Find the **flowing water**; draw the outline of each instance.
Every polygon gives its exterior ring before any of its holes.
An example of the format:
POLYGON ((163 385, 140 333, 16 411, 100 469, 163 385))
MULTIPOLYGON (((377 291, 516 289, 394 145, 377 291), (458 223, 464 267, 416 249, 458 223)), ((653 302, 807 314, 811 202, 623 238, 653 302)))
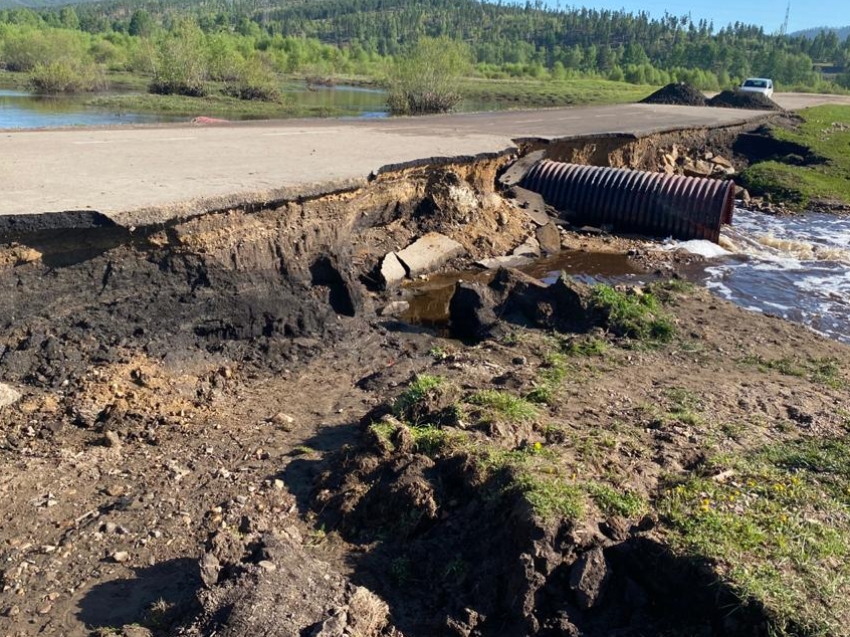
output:
POLYGON ((773 314, 805 325, 836 340, 850 343, 850 218, 814 213, 791 217, 778 217, 736 209, 732 226, 724 230, 720 243, 731 253, 711 260, 695 277, 719 296, 754 311, 773 314))

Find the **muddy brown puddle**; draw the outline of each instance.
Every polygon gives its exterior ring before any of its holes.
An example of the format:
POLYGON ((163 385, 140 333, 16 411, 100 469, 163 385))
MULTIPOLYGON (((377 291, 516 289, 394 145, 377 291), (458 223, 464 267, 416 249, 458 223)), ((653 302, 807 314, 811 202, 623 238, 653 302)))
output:
MULTIPOLYGON (((585 283, 614 282, 638 282, 656 277, 636 268, 624 254, 572 251, 564 251, 559 254, 539 259, 518 269, 550 285, 563 272, 585 283)), ((488 283, 495 274, 496 270, 478 270, 450 272, 432 276, 426 280, 414 282, 405 288, 410 306, 401 318, 408 322, 439 328, 446 327, 449 319, 449 304, 457 281, 488 283)))

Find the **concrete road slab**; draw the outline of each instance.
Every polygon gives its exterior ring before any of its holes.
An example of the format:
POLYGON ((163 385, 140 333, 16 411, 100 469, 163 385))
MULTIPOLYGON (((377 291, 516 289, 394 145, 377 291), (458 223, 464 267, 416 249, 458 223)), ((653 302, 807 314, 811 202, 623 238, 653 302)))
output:
MULTIPOLYGON (((79 211, 99 212, 124 225, 142 225, 242 204, 275 201, 359 186, 384 168, 438 157, 451 158, 503 152, 514 148, 515 140, 568 138, 597 134, 641 135, 693 127, 729 126, 765 117, 765 112, 712 108, 633 104, 594 107, 464 114, 381 120, 300 120, 235 123, 221 126, 163 125, 150 127, 17 131, 0 131, 0 216, 79 211)), ((775 97, 781 105, 796 108, 827 102, 850 103, 849 97, 780 94, 775 97)))

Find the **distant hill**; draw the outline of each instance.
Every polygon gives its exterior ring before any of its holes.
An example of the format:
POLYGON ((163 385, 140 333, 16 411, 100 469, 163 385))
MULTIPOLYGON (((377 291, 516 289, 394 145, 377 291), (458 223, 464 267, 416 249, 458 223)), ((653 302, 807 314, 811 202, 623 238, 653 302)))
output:
MULTIPOLYGON (((797 37, 802 36, 813 40, 821 31, 832 31, 836 33, 840 41, 844 41, 850 34, 850 25, 843 27, 819 27, 797 31, 790 34, 793 37, 797 37)), ((0 0, 1 4, 3 0, 0 0)))
POLYGON ((55 7, 73 4, 81 4, 85 2, 93 2, 97 0, 0 0, 0 10, 5 9, 21 8, 36 9, 55 7))

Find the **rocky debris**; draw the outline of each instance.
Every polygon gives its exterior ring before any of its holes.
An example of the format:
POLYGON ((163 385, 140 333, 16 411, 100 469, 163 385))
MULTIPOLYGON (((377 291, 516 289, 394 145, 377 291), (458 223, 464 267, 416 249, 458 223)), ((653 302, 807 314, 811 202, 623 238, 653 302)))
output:
POLYGON ((517 186, 513 186, 507 193, 508 196, 513 203, 529 217, 533 222, 539 226, 547 225, 551 221, 543 197, 538 193, 517 186))
POLYGON ((489 270, 495 270, 503 267, 508 268, 517 268, 532 263, 533 259, 529 257, 523 256, 508 255, 505 256, 482 259, 476 262, 477 265, 489 270))
POLYGON ((756 110, 783 111, 782 107, 768 97, 760 93, 735 90, 726 90, 707 100, 706 105, 714 107, 756 110))
POLYGON ((103 442, 104 446, 110 447, 116 449, 120 449, 122 445, 121 440, 118 434, 114 431, 107 431, 104 433, 103 442))
POLYGON ((407 301, 393 301, 379 309, 378 314, 381 316, 391 316, 391 317, 403 315, 410 307, 410 303, 407 301))
POLYGON ((21 394, 15 389, 9 385, 0 382, 0 408, 9 406, 20 400, 21 394))
POLYGON ((426 197, 424 206, 431 209, 425 212, 429 218, 429 225, 433 225, 432 221, 439 220, 439 228, 449 224, 465 224, 470 222, 475 214, 481 209, 481 203, 475 189, 455 172, 441 170, 433 172, 426 185, 426 197))
POLYGON ((541 247, 539 242, 535 236, 530 236, 521 244, 514 249, 511 254, 512 256, 523 257, 534 259, 541 256, 541 247))
POLYGON ((731 160, 711 152, 699 149, 688 149, 674 144, 670 149, 660 149, 658 153, 657 169, 668 174, 677 174, 695 177, 708 178, 726 178, 737 173, 731 160))
POLYGON ((589 293, 587 287, 563 276, 550 286, 546 286, 538 280, 514 270, 500 268, 489 285, 473 282, 459 282, 449 304, 450 326, 453 336, 465 339, 481 339, 496 336, 499 331, 506 329, 505 321, 521 325, 553 328, 566 331, 584 326, 587 321, 586 299, 589 293))
POLYGON ((589 609, 599 604, 602 599, 606 585, 610 578, 610 571, 602 549, 598 547, 594 547, 582 555, 573 565, 570 572, 570 588, 573 592, 579 607, 589 609))
POLYGON ((407 277, 407 271, 395 252, 390 252, 384 258, 381 263, 379 272, 380 278, 385 289, 391 288, 400 284, 407 277))
POLYGON ((527 154, 521 157, 499 176, 498 181, 501 186, 508 188, 517 186, 531 167, 538 161, 545 157, 545 150, 539 150, 527 154))
POLYGON ((277 412, 267 420, 274 425, 282 427, 290 427, 295 423, 295 419, 291 416, 282 412, 277 412))
POLYGON ((461 244, 437 232, 429 232, 396 254, 399 260, 407 270, 408 276, 413 277, 432 272, 450 260, 464 254, 465 250, 461 244))
POLYGON ((352 584, 329 564, 316 558, 305 549, 298 534, 270 533, 257 538, 244 538, 256 543, 253 554, 262 557, 256 561, 240 561, 227 569, 232 575, 219 583, 215 568, 218 558, 202 558, 202 567, 206 562, 211 566, 204 580, 210 588, 199 593, 203 612, 192 634, 216 634, 225 637, 243 637, 247 635, 305 635, 331 637, 350 635, 369 637, 385 634, 401 635, 389 625, 389 609, 386 603, 367 589, 352 584))
POLYGON ((200 576, 205 586, 211 588, 217 584, 221 570, 221 565, 217 557, 212 552, 206 552, 199 561, 200 576))
POLYGON ((676 82, 667 85, 656 91, 649 96, 640 101, 641 103, 650 104, 684 105, 691 106, 704 106, 706 103, 705 95, 698 89, 692 85, 685 82, 676 82))
POLYGON ((554 223, 550 222, 538 228, 535 235, 540 247, 545 254, 553 254, 558 253, 561 249, 561 239, 559 230, 554 223))

